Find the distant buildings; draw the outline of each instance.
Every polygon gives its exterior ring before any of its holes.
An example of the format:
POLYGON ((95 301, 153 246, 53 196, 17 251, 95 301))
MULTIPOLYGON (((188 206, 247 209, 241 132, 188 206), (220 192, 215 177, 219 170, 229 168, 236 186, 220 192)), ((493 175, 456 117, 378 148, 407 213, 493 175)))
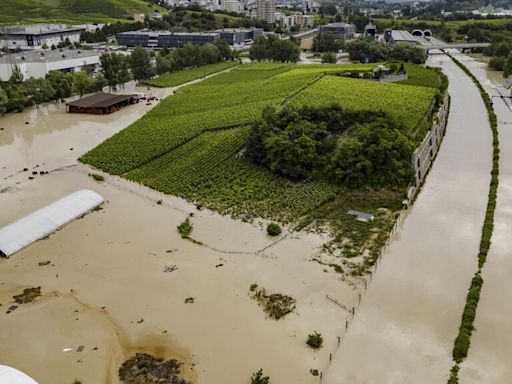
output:
POLYGON ((27 52, 7 54, 0 56, 0 80, 5 81, 9 80, 13 72, 14 67, 17 66, 23 75, 24 79, 35 78, 43 78, 51 71, 76 72, 85 68, 94 71, 100 68, 100 58, 98 52, 91 50, 56 50, 46 50, 39 52, 27 52))
POLYGON ((314 25, 314 19, 313 15, 297 14, 286 15, 286 14, 279 12, 275 12, 275 21, 278 22, 284 26, 290 28, 297 25, 305 28, 310 27, 314 25))
POLYGON ((266 21, 269 23, 274 23, 275 21, 275 0, 257 0, 256 3, 256 18, 262 20, 266 21))
POLYGON ((40 49, 45 45, 49 47, 53 45, 57 45, 67 39, 72 43, 80 41, 80 33, 86 29, 83 27, 70 26, 59 24, 35 24, 33 25, 8 27, 0 30, 0 45, 9 49, 14 50, 18 49, 25 50, 36 50, 40 49))
POLYGON ((237 0, 221 0, 221 9, 230 12, 235 12, 239 13, 243 11, 243 7, 241 3, 237 0))
POLYGON ((143 13, 137 13, 133 15, 133 18, 136 23, 137 22, 143 23, 145 20, 145 14, 143 13))
POLYGON ((356 30, 355 25, 341 22, 332 23, 320 26, 319 30, 320 34, 329 33, 340 39, 349 39, 354 37, 356 30))
POLYGON ((175 48, 182 47, 188 43, 201 45, 214 42, 219 39, 223 39, 231 45, 244 43, 248 40, 254 40, 263 34, 263 29, 257 28, 251 28, 249 29, 228 29, 211 32, 174 32, 160 31, 156 32, 148 31, 134 31, 119 33, 116 36, 118 43, 125 46, 130 47, 140 46, 150 48, 164 48, 162 47, 175 48))

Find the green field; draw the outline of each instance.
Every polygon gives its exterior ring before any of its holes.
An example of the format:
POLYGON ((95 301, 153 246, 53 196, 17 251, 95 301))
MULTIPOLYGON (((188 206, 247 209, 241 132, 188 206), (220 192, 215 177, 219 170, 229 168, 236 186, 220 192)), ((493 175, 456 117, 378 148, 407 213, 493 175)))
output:
POLYGON ((341 249, 343 255, 350 257, 369 250, 366 266, 371 265, 395 219, 404 191, 349 191, 325 181, 292 181, 253 164, 244 158, 243 150, 252 122, 260 117, 263 109, 269 105, 279 108, 284 105, 324 105, 338 102, 348 110, 382 110, 404 123, 404 130, 411 133, 430 108, 437 83, 437 73, 417 67, 411 70, 413 82, 424 86, 381 83, 335 76, 340 73, 372 68, 372 66, 252 64, 242 66, 181 89, 179 93, 167 98, 142 118, 84 155, 80 160, 112 174, 117 174, 160 191, 200 203, 219 212, 248 220, 259 217, 297 224, 300 228, 312 222, 329 223, 333 231, 333 241, 328 246, 341 249), (376 220, 363 226, 344 214, 349 208, 374 212, 376 220))
POLYGON ((163 74, 154 79, 145 80, 140 83, 157 87, 172 87, 192 81, 206 76, 232 67, 238 65, 238 62, 228 61, 221 62, 181 71, 163 74))
POLYGON ((98 23, 111 22, 127 20, 135 13, 149 13, 157 9, 161 11, 165 11, 164 9, 148 2, 144 0, 0 0, 0 24, 31 23, 47 23, 51 22, 64 23, 98 23))

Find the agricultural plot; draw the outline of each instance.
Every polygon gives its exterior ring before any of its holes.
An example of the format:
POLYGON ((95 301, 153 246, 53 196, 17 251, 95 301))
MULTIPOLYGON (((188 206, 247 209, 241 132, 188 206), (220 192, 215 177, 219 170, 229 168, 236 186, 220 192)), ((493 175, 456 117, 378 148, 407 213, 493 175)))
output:
POLYGON ((285 222, 292 221, 309 213, 326 201, 331 200, 342 190, 337 187, 323 182, 294 182, 277 176, 246 161, 238 156, 245 143, 250 128, 246 127, 206 132, 173 151, 141 167, 127 173, 124 177, 166 193, 175 195, 189 200, 198 201, 207 206, 222 213, 246 219, 257 217, 265 217, 285 222))
POLYGON ((224 61, 218 63, 205 65, 203 66, 181 71, 169 73, 161 75, 154 79, 143 80, 141 83, 152 86, 159 87, 173 87, 219 72, 238 65, 238 62, 228 61, 224 61))
POLYGON ((437 72, 431 69, 426 68, 411 64, 405 64, 404 66, 408 76, 408 80, 402 81, 396 84, 401 84, 419 86, 433 88, 437 88, 439 85, 439 76, 437 72))
POLYGON ((294 97, 290 104, 300 106, 304 105, 319 106, 335 102, 339 103, 347 109, 360 110, 382 111, 404 125, 407 130, 412 133, 421 119, 428 111, 432 103, 435 89, 426 87, 407 86, 396 84, 381 83, 336 76, 324 76, 324 77, 294 97))
POLYGON ((389 84, 329 75, 329 73, 371 69, 372 65, 315 65, 309 66, 274 64, 265 63, 244 65, 179 90, 177 94, 164 100, 145 116, 83 156, 80 160, 113 174, 119 174, 129 179, 160 191, 200 203, 216 211, 245 219, 261 217, 293 224, 298 228, 310 227, 330 231, 332 240, 326 246, 327 251, 338 249, 346 259, 344 270, 354 274, 360 274, 373 264, 401 206, 403 191, 347 191, 326 181, 294 181, 281 177, 246 160, 241 154, 250 130, 250 123, 257 119, 266 106, 298 105, 323 106, 338 102, 346 109, 383 111, 400 122, 411 135, 431 107, 438 80, 436 72, 412 66, 406 67, 411 77, 406 84, 389 84), (355 222, 353 217, 345 214, 350 209, 372 212, 376 219, 370 223, 355 222), (352 263, 349 258, 365 254, 363 262, 352 263))

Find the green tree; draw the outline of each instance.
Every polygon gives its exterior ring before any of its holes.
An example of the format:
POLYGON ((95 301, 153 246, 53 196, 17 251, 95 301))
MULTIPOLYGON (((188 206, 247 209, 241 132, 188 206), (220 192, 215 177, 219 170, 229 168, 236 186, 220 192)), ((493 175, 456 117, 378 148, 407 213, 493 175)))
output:
POLYGON ((0 116, 3 116, 7 110, 8 101, 8 97, 7 94, 4 89, 0 87, 0 116))
POLYGON ((129 70, 128 59, 124 55, 115 53, 105 53, 101 55, 100 59, 102 67, 102 73, 106 80, 109 87, 115 89, 119 85, 123 84, 130 80, 130 75, 129 70))
POLYGON ((129 58, 129 62, 132 75, 135 80, 149 79, 153 77, 155 72, 152 60, 148 52, 144 48, 140 47, 136 47, 129 58))
POLYGON ((14 65, 12 68, 12 72, 9 82, 15 84, 19 84, 23 83, 24 77, 19 66, 18 65, 14 65))
POLYGON ((257 372, 253 373, 252 377, 251 375, 251 384, 270 384, 270 379, 268 376, 264 376, 263 373, 262 369, 260 369, 257 372))
POLYGON ((91 76, 85 71, 78 71, 80 72, 75 72, 73 75, 73 91, 79 94, 81 98, 91 87, 93 85, 94 81, 91 76))
POLYGON ((58 71, 51 71, 47 74, 46 78, 50 83, 52 87, 56 92, 55 98, 59 99, 63 99, 68 97, 72 95, 73 85, 73 79, 71 74, 66 74, 62 72, 58 71))
POLYGON ((54 100, 57 94, 56 90, 52 87, 51 82, 44 78, 34 79, 36 78, 31 78, 23 83, 23 86, 27 92, 31 99, 36 105, 53 100, 54 100))
POLYGON ((228 43, 224 40, 220 39, 213 43, 218 48, 220 56, 225 60, 231 60, 232 58, 232 51, 228 43))
POLYGON ((13 110, 18 112, 22 112, 27 104, 28 100, 27 92, 23 86, 19 84, 8 84, 6 90, 8 98, 7 109, 9 111, 13 110))
POLYGON ((337 62, 337 58, 335 53, 333 52, 324 52, 321 57, 321 62, 323 63, 327 63, 334 64, 337 62))
POLYGON ((344 47, 344 43, 340 40, 335 37, 332 33, 323 33, 314 37, 312 48, 317 52, 336 52, 344 47))

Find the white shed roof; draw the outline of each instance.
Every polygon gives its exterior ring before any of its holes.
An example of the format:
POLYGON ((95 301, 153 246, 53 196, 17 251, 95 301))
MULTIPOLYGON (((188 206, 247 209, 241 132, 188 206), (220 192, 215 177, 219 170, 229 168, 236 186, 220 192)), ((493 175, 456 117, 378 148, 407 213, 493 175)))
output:
POLYGON ((31 243, 49 235, 72 220, 82 216, 100 205, 105 200, 98 194, 90 190, 80 190, 64 197, 51 204, 32 213, 4 227, 0 228, 0 256, 8 257, 31 243))
POLYGON ((14 368, 4 365, 0 365, 0 384, 39 384, 27 375, 20 371, 14 368))

